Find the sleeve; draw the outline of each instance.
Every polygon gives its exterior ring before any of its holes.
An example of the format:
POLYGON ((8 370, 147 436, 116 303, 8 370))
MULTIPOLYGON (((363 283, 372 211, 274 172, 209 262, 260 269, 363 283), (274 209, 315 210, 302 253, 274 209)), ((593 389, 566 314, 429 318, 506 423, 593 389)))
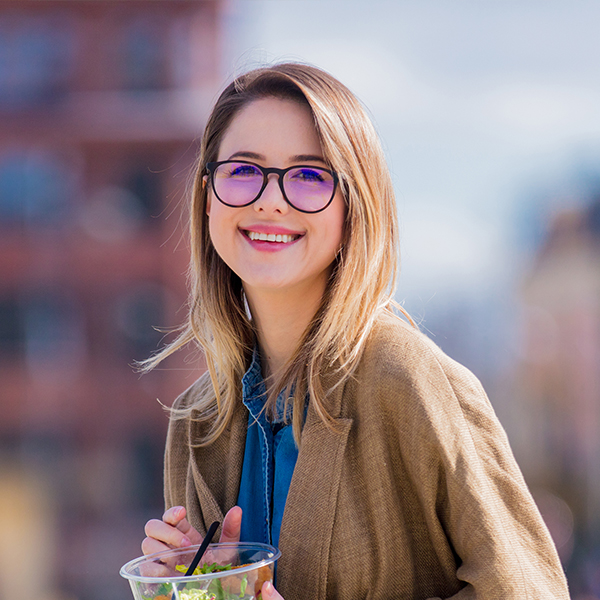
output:
POLYGON ((186 411, 198 401, 199 394, 205 389, 207 377, 203 376, 176 399, 171 410, 165 448, 163 482, 165 509, 179 505, 186 506, 186 493, 190 456, 190 416, 185 416, 181 411, 186 411))
POLYGON ((435 495, 438 518, 459 559, 457 577, 468 584, 456 594, 444 600, 507 599, 542 599, 568 600, 569 596, 565 577, 553 542, 529 491, 511 451, 508 440, 479 381, 467 370, 440 353, 421 381, 427 398, 424 415, 427 429, 429 460, 436 461, 442 473, 435 495))
POLYGON ((187 440, 186 421, 181 419, 176 420, 170 417, 167 436, 164 459, 164 494, 165 510, 178 505, 185 505, 185 491, 188 467, 189 454, 187 440))
MULTIPOLYGON (((164 460, 164 500, 167 508, 178 505, 186 507, 188 521, 201 533, 206 532, 206 524, 218 520, 222 521, 225 511, 235 504, 239 482, 238 464, 240 473, 245 437, 245 428, 233 437, 230 431, 239 429, 233 423, 211 444, 202 446, 198 444, 198 440, 202 440, 210 426, 210 421, 202 416, 201 410, 207 396, 213 389, 207 372, 176 400, 170 418, 164 460)), ((241 411, 234 411, 233 419, 241 420, 246 423, 248 415, 241 411)))

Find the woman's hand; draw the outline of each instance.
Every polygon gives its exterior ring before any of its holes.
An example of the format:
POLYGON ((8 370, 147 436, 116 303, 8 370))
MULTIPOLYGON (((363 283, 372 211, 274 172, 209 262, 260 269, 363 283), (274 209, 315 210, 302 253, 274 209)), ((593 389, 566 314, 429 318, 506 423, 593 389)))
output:
POLYGON ((271 582, 265 582, 261 589, 261 593, 263 600, 284 600, 282 596, 276 590, 271 582))
MULTIPOLYGON (((191 525, 186 518, 186 509, 181 506, 175 506, 166 511, 161 520, 153 519, 147 522, 145 528, 146 537, 142 543, 142 553, 146 555, 173 548, 181 548, 201 543, 203 538, 191 525)), ((224 519, 220 542, 239 542, 242 512, 240 507, 235 506, 229 510, 224 519)))

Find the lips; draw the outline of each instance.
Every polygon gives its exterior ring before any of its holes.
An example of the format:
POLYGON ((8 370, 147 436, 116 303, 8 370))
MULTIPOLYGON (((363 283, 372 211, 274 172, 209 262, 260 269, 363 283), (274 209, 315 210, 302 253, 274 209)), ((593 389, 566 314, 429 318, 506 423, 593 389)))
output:
POLYGON ((280 243, 289 243, 299 238, 301 236, 298 234, 284 234, 266 233, 251 231, 246 230, 245 233, 248 238, 254 241, 256 240, 280 243))
POLYGON ((241 233, 250 241, 266 245, 281 245, 290 244, 296 241, 300 238, 304 236, 304 232, 264 223, 257 223, 244 227, 240 228, 241 233))

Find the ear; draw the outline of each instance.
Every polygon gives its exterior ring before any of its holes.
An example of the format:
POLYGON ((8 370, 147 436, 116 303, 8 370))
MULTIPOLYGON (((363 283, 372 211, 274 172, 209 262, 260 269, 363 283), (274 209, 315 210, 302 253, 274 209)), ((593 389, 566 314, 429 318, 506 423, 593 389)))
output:
MULTIPOLYGON (((208 216, 211 208, 212 196, 209 189, 206 193, 206 200, 205 211, 208 216)), ((208 175, 204 175, 202 179, 202 189, 205 191, 208 185, 208 175)))

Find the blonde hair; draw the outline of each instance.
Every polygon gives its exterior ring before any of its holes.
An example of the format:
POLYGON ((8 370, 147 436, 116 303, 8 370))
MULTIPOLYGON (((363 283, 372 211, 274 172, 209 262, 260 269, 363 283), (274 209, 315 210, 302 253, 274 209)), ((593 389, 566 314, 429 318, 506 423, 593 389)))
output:
POLYGON ((190 223, 191 233, 190 295, 189 315, 176 340, 142 364, 147 371, 169 355, 191 342, 198 343, 205 355, 212 387, 206 381, 200 401, 183 411, 173 411, 173 418, 188 416, 195 410, 197 418, 210 423, 207 435, 197 445, 208 445, 224 431, 240 398, 241 380, 249 364, 256 338, 253 324, 248 315, 241 281, 221 259, 211 242, 206 211, 208 186, 204 185, 207 163, 216 161, 221 140, 235 116, 252 101, 266 97, 296 100, 310 107, 326 160, 338 174, 347 209, 342 245, 320 307, 283 372, 270 382, 267 406, 272 411, 279 391, 286 390, 286 396, 293 404, 292 419, 295 439, 300 441, 306 392, 321 418, 329 427, 334 425, 327 409, 327 395, 331 390, 323 389, 321 373, 332 368, 339 372, 338 386, 350 377, 360 357, 366 339, 379 312, 391 309, 399 260, 396 208, 391 179, 377 134, 363 107, 352 93, 332 76, 316 67, 294 63, 284 63, 251 71, 235 79, 218 98, 205 128, 193 186, 190 223))

